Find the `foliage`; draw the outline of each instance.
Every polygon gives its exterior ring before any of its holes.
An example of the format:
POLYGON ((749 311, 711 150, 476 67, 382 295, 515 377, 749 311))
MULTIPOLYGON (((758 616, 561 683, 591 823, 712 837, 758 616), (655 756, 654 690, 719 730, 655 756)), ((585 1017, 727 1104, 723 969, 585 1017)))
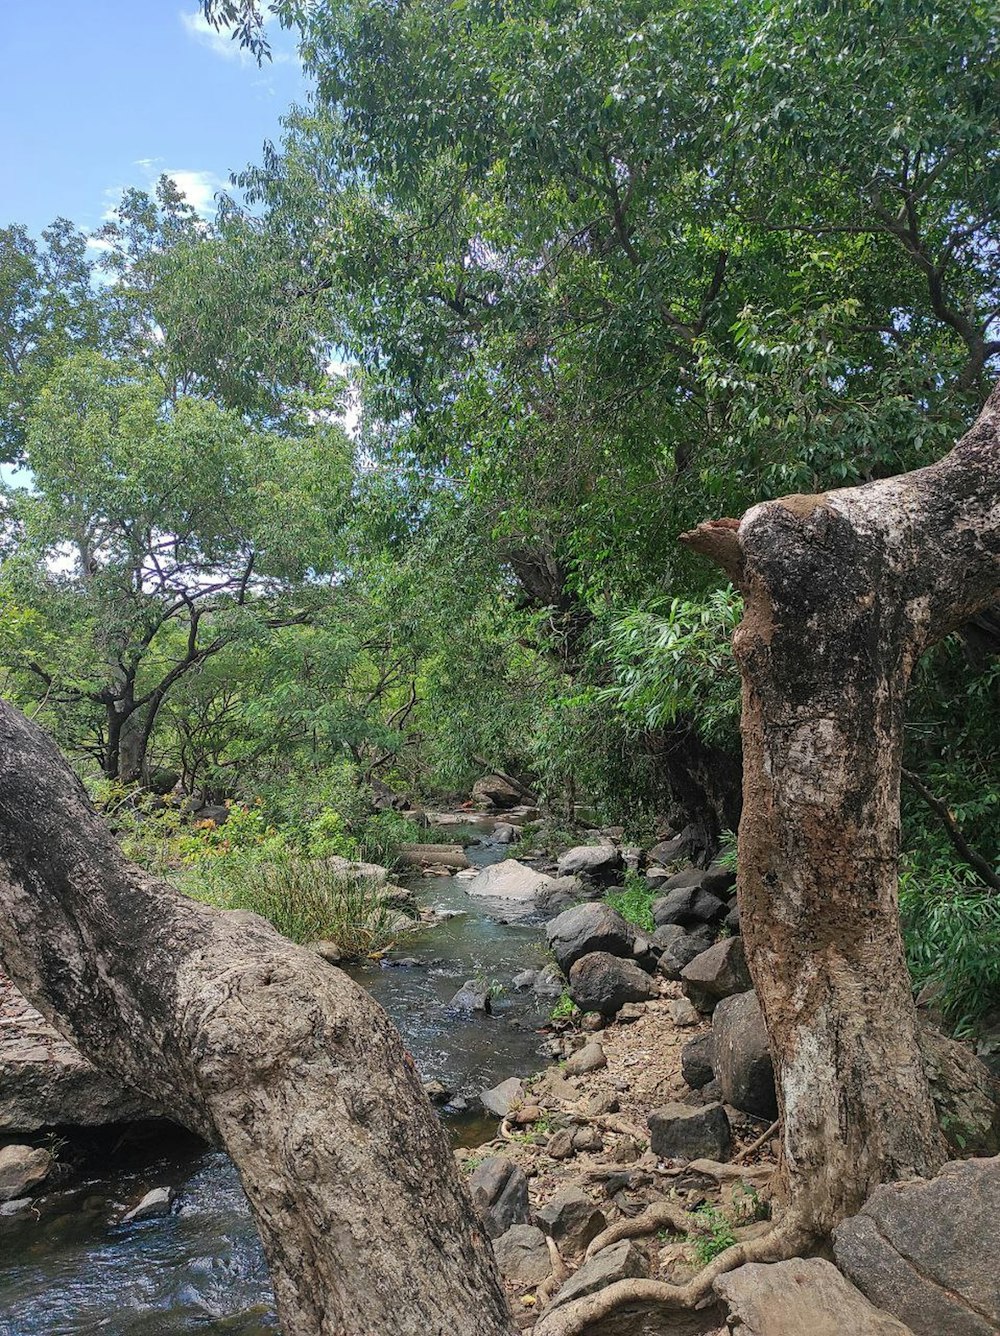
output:
POLYGON ((269 859, 234 857, 200 863, 185 881, 185 889, 192 896, 223 908, 247 910, 265 916, 280 932, 298 943, 332 939, 346 958, 355 959, 385 949, 399 935, 398 914, 387 904, 381 887, 370 879, 343 875, 322 859, 309 859, 287 854, 269 859))
POLYGON ((605 897, 605 901, 616 910, 628 921, 645 932, 652 934, 656 930, 651 908, 656 894, 646 883, 645 879, 638 873, 630 869, 625 873, 625 883, 622 889, 608 892, 605 897))
POLYGON ((554 1022, 558 1022, 572 1019, 579 1014, 579 1009, 573 1001, 568 989, 565 989, 553 1006, 550 1013, 550 1019, 554 1022))
POLYGON ((735 1244, 736 1240, 732 1222, 720 1208, 706 1203, 691 1213, 696 1222, 696 1231, 687 1237, 695 1257, 699 1264, 704 1266, 727 1249, 735 1244))

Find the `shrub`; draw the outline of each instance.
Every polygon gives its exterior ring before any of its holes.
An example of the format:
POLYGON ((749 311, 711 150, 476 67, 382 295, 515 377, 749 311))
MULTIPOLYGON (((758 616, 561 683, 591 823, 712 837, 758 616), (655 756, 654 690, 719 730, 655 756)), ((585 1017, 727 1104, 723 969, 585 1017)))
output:
POLYGON ((656 930, 652 914, 652 906, 656 893, 646 883, 641 875, 631 870, 626 873, 624 889, 609 892, 605 897, 605 902, 615 909, 628 921, 643 931, 651 934, 656 930))
POLYGON ((190 874, 184 889, 195 898, 228 909, 248 910, 264 917, 289 939, 302 943, 321 940, 333 940, 346 958, 355 959, 386 948, 400 932, 399 913, 389 904, 383 888, 370 879, 340 874, 323 861, 286 854, 264 860, 234 857, 203 865, 190 874))

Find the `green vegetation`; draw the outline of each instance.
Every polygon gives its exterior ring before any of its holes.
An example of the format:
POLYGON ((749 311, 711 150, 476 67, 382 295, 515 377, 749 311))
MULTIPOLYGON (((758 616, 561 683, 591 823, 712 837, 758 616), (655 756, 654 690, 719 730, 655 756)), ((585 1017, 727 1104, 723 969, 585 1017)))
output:
MULTIPOLYGON (((459 5, 281 0, 314 86, 307 106, 289 109, 281 142, 238 180, 244 192, 204 223, 165 178, 151 195, 129 190, 91 249, 84 231, 61 219, 36 239, 15 223, 0 229, 0 457, 19 469, 0 486, 0 690, 49 729, 117 823, 130 853, 181 882, 236 853, 276 867, 338 855, 390 863, 398 844, 434 837, 406 817, 374 809, 386 789, 432 805, 464 798, 485 766, 525 776, 548 810, 540 841, 555 850, 577 838, 569 821, 578 803, 648 839, 662 818, 697 826, 707 848, 739 820, 739 683, 729 646, 741 602, 726 579, 676 542, 679 532, 786 492, 816 493, 917 467, 937 457, 973 419, 1000 367, 1000 156, 995 121, 995 22, 984 6, 723 3, 459 5), (226 803, 230 821, 208 829, 190 814, 226 803), (342 427, 348 399, 361 410, 357 436, 342 427)), ((911 686, 905 764, 947 808, 989 867, 1000 865, 1000 627, 986 615, 922 661, 911 686)), ((925 803, 906 792, 902 902, 914 982, 937 982, 949 1021, 969 1032, 998 1004, 996 897, 963 864, 925 803)), ((616 907, 649 931, 648 894, 630 880, 616 907)))
POLYGON ((555 1022, 570 1020, 579 1014, 579 1009, 573 1001, 568 989, 565 989, 552 1008, 550 1014, 550 1019, 555 1022))
POLYGON ((693 1246, 692 1250, 699 1265, 706 1265, 736 1242, 733 1224, 725 1213, 719 1208, 710 1204, 705 1204, 695 1210, 692 1215, 697 1222, 696 1232, 689 1233, 688 1240, 693 1246))
POLYGON ((630 870, 625 873, 625 886, 620 890, 608 892, 605 898, 606 902, 618 911, 626 920, 647 933, 652 934, 656 927, 652 914, 652 905, 656 895, 640 874, 630 870))

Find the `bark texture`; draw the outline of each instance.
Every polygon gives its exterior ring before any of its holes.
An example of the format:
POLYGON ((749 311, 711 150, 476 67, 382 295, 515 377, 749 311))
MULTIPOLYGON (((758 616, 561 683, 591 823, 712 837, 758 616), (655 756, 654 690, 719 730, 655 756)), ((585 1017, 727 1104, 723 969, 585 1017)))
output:
POLYGON ((220 911, 191 901, 127 863, 52 743, 6 703, 0 702, 0 959, 23 993, 95 1064, 146 1095, 179 1122, 227 1148, 239 1171, 266 1248, 284 1336, 509 1336, 513 1326, 489 1247, 457 1174, 448 1144, 397 1033, 382 1010, 356 984, 306 949, 294 946, 255 915, 220 911))
POLYGON ((714 523, 685 537, 692 546, 720 560, 719 547, 744 589, 747 611, 733 641, 743 677, 744 804, 739 832, 739 896, 745 945, 773 1048, 783 1127, 784 1171, 794 1211, 819 1234, 858 1209, 879 1182, 935 1172, 945 1156, 916 1040, 916 1020, 898 918, 899 791, 905 694, 913 666, 922 651, 995 601, 1000 587, 1000 392, 995 390, 974 427, 945 459, 923 470, 856 488, 770 501, 747 512, 736 533, 714 523))

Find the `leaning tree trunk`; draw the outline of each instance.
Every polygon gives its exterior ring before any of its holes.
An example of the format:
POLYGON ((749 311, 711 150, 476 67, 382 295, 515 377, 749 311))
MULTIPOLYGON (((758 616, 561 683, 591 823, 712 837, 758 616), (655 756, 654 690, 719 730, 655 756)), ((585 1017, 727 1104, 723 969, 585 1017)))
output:
POLYGON ((509 1336, 513 1327, 489 1246, 473 1214, 442 1130, 398 1035, 381 1009, 353 981, 308 950, 294 946, 256 915, 216 910, 188 899, 127 863, 52 743, 7 704, 0 701, 0 960, 19 987, 89 1059, 144 1093, 173 1118, 227 1148, 239 1171, 262 1238, 285 1336, 509 1336))
POLYGON ((817 1235, 860 1206, 877 1183, 935 1171, 945 1154, 915 1037, 915 1016, 898 917, 899 792, 905 693, 914 663, 925 649, 995 600, 1000 587, 1000 387, 969 434, 938 464, 903 476, 814 496, 791 496, 755 507, 741 520, 703 524, 685 540, 720 561, 743 586, 747 610, 733 641, 743 677, 744 806, 739 831, 739 899, 746 950, 771 1040, 783 1123, 783 1164, 792 1212, 817 1235))

